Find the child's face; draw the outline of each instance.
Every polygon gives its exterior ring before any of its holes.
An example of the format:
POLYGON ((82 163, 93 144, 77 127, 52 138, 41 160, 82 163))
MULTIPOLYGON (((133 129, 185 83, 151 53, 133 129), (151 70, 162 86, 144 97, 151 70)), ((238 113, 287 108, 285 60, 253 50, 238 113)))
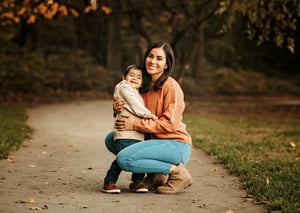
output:
POLYGON ((142 72, 141 70, 132 68, 132 70, 131 68, 127 74, 124 79, 128 81, 134 88, 139 89, 142 85, 142 72))

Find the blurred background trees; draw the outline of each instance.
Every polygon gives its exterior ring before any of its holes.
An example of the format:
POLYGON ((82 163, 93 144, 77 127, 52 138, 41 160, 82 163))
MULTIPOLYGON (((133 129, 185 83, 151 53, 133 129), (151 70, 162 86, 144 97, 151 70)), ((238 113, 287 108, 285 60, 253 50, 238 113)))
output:
POLYGON ((299 52, 299 28, 300 0, 261 0, 257 1, 235 0, 161 0, 151 1, 129 0, 84 0, 80 1, 64 0, 3 0, 0 4, 0 80, 1 86, 0 93, 2 97, 25 93, 40 94, 60 93, 66 91, 88 91, 92 90, 111 93, 115 83, 121 79, 122 70, 131 63, 141 63, 144 52, 148 45, 155 41, 162 40, 170 43, 174 49, 177 61, 173 75, 180 83, 188 96, 217 95, 300 95, 299 52))

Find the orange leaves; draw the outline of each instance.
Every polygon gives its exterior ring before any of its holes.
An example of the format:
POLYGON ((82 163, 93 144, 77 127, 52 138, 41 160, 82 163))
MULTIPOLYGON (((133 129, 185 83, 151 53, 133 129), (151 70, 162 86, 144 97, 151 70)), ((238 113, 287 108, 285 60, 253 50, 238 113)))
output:
POLYGON ((34 24, 36 21, 36 16, 32 14, 30 14, 27 20, 27 24, 34 24))
POLYGON ((24 16, 26 11, 28 10, 24 7, 22 7, 22 8, 18 10, 17 15, 22 16, 24 16))
POLYGON ((40 12, 38 13, 45 14, 48 9, 46 4, 44 3, 40 3, 37 7, 36 9, 40 12))
POLYGON ((97 0, 91 0, 90 2, 92 10, 96 10, 97 8, 97 0))
POLYGON ((93 6, 87 5, 89 6, 85 7, 84 12, 87 13, 91 12, 93 10, 92 7, 93 6))
POLYGON ((2 18, 13 19, 14 17, 14 13, 12 12, 6 12, 2 14, 1 17, 2 18))
POLYGON ((44 1, 38 0, 32 1, 28 0, 24 0, 20 2, 13 0, 5 0, 0 6, 0 21, 1 25, 6 25, 15 23, 19 23, 21 19, 25 19, 27 22, 27 24, 34 24, 37 20, 40 15, 44 18, 49 20, 56 16, 66 16, 70 14, 76 17, 79 17, 79 12, 75 10, 72 6, 67 6, 54 0, 50 0, 44 1))
POLYGON ((50 5, 45 12, 46 13, 41 14, 47 19, 52 19, 57 13, 59 5, 58 3, 54 3, 50 5))
POLYGON ((57 10, 59 11, 61 15, 66 16, 68 15, 68 11, 66 6, 64 5, 60 5, 59 9, 57 10))
POLYGON ((79 14, 75 9, 71 8, 70 11, 70 12, 73 16, 78 17, 79 15, 79 14))
MULTIPOLYGON (((26 24, 32 24, 36 23, 37 19, 41 17, 50 20, 57 16, 66 16, 71 15, 77 18, 80 14, 79 11, 73 8, 72 5, 65 5, 65 4, 55 0, 45 0, 47 1, 40 0, 36 0, 32 1, 28 0, 24 0, 20 2, 15 0, 6 0, 0 4, 0 25, 3 26, 21 22, 21 20, 26 20, 26 24)), ((99 0, 91 0, 89 6, 85 7, 83 12, 86 13, 99 9, 108 16, 112 11, 110 7, 98 4, 99 0)))
POLYGON ((101 8, 103 12, 107 15, 109 15, 112 11, 112 9, 111 8, 106 6, 102 6, 101 8))
POLYGON ((58 15, 67 16, 68 14, 68 10, 66 6, 64 5, 60 5, 59 3, 55 2, 50 4, 48 0, 48 5, 47 5, 43 2, 38 5, 36 9, 37 11, 37 13, 42 14, 44 18, 48 19, 52 19, 54 16, 58 14, 58 15))
MULTIPOLYGON (((89 12, 97 10, 97 6, 89 5, 86 7, 85 7, 84 11, 85 13, 89 13, 89 12)), ((112 9, 110 7, 106 6, 105 7, 104 5, 100 7, 103 12, 107 15, 109 15, 112 11, 112 9)))

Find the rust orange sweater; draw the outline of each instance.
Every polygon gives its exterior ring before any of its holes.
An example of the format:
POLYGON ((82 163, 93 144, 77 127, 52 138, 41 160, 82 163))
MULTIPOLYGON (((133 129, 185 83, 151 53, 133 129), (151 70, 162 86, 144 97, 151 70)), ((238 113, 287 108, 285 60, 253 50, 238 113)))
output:
POLYGON ((156 91, 151 90, 146 93, 142 94, 146 107, 154 114, 159 118, 158 120, 146 119, 136 119, 134 125, 134 129, 141 132, 150 133, 152 138, 163 139, 174 139, 183 143, 192 144, 192 139, 189 133, 187 132, 185 124, 182 122, 182 118, 185 107, 184 96, 183 92, 180 86, 176 80, 171 77, 167 77, 169 78, 164 82, 162 87, 160 90, 156 91))

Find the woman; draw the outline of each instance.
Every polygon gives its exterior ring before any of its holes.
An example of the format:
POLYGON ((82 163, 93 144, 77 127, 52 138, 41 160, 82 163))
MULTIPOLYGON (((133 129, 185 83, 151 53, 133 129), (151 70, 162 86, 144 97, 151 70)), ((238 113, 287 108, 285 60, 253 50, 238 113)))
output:
MULTIPOLYGON (((182 118, 185 106, 183 92, 179 84, 169 75, 174 68, 175 60, 173 51, 169 44, 160 42, 154 44, 145 52, 143 70, 147 80, 146 85, 149 89, 142 94, 146 107, 159 118, 156 120, 135 118, 131 116, 127 116, 117 119, 116 124, 116 128, 121 131, 135 130, 140 132, 149 133, 150 139, 130 146, 124 149, 117 154, 117 159, 118 163, 123 170, 138 173, 154 173, 168 176, 168 180, 164 185, 157 187, 157 192, 164 194, 174 194, 191 185, 193 182, 191 177, 184 165, 189 160, 191 153, 192 138, 186 130, 185 124, 182 122, 182 118)), ((116 154, 114 146, 112 133, 106 137, 106 146, 112 152, 116 154)), ((119 108, 123 104, 119 102, 119 107, 115 108, 119 108)))

